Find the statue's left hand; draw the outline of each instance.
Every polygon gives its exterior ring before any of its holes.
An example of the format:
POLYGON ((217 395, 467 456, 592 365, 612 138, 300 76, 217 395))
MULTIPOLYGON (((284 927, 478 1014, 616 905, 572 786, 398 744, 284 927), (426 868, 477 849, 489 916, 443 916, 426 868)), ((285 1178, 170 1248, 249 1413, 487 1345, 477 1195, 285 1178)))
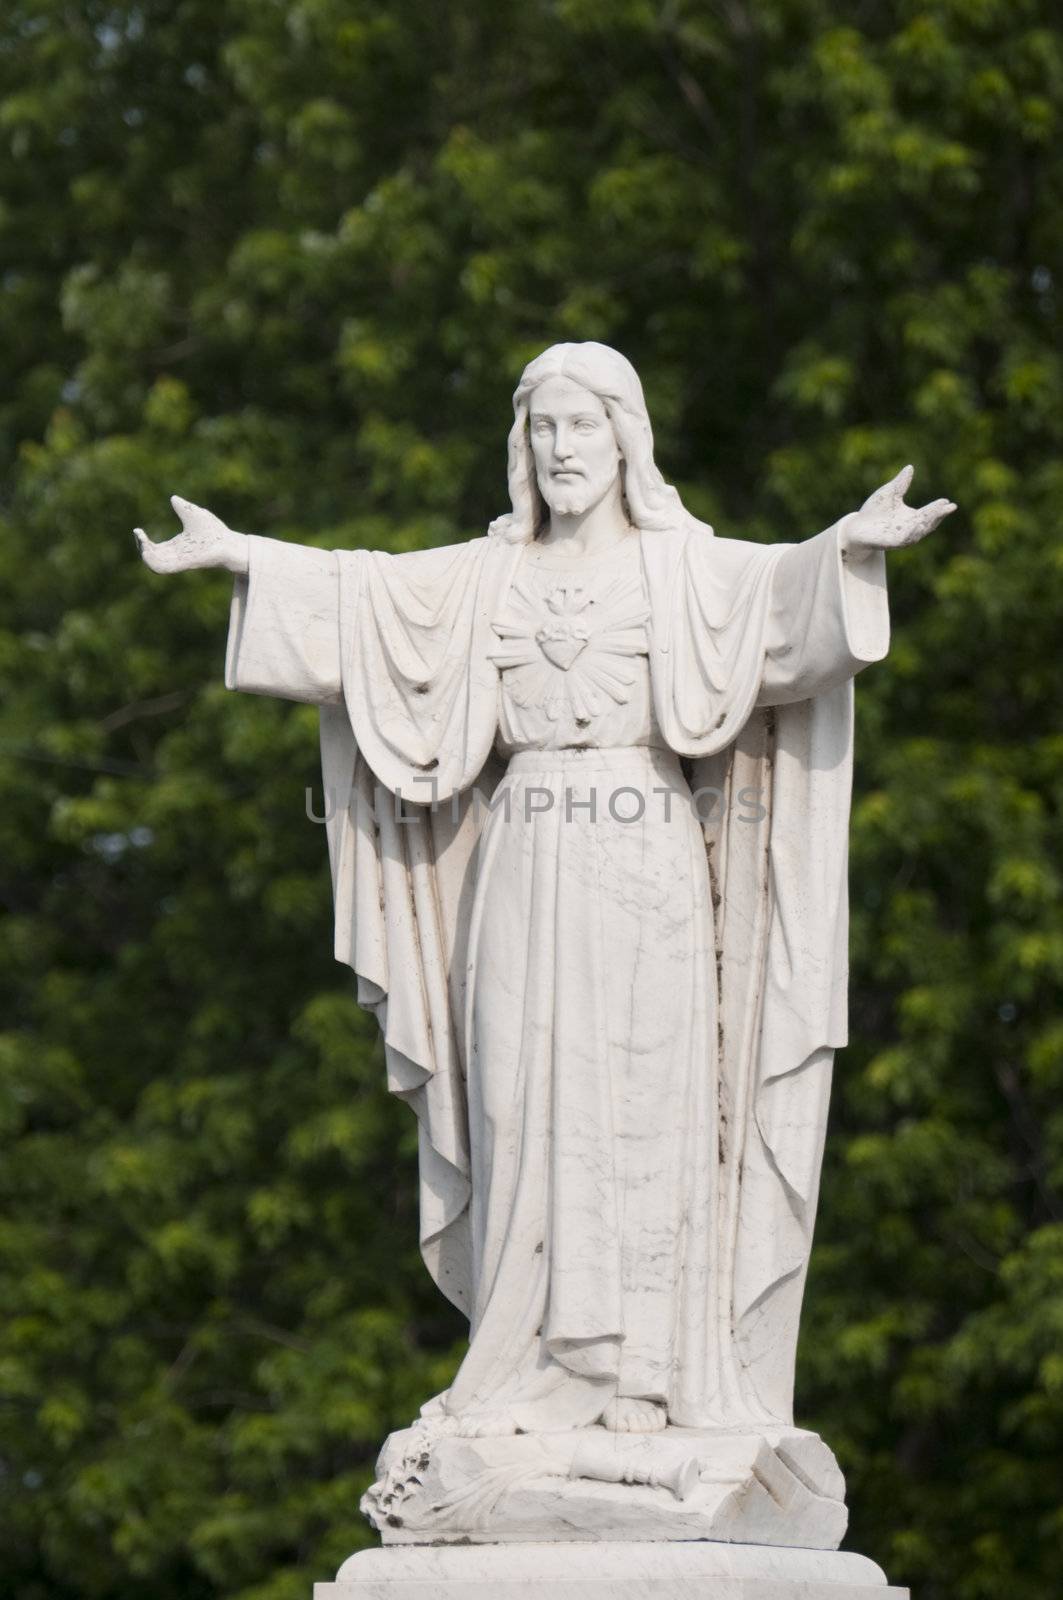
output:
POLYGON ((237 575, 248 572, 248 541, 246 536, 231 529, 214 514, 177 496, 171 496, 171 503, 182 524, 181 532, 168 540, 157 543, 149 539, 142 527, 134 529, 134 535, 141 558, 152 571, 162 574, 215 567, 225 568, 237 575))
POLYGON ((956 510, 956 505, 945 499, 939 499, 922 507, 911 507, 904 502, 904 495, 911 483, 914 470, 909 464, 891 480, 873 492, 858 512, 846 518, 840 531, 842 555, 851 561, 859 561, 875 550, 888 550, 916 543, 925 537, 948 515, 956 510))

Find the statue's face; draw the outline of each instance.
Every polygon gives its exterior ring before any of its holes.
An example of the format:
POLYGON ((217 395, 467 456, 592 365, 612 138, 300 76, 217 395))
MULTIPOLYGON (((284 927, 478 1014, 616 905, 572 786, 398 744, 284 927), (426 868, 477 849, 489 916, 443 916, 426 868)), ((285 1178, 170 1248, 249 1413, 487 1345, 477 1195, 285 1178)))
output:
POLYGON ((539 489, 548 506, 559 515, 581 515, 599 503, 613 487, 618 478, 622 459, 611 421, 600 398, 570 379, 558 377, 546 380, 532 392, 529 409, 529 430, 539 489))

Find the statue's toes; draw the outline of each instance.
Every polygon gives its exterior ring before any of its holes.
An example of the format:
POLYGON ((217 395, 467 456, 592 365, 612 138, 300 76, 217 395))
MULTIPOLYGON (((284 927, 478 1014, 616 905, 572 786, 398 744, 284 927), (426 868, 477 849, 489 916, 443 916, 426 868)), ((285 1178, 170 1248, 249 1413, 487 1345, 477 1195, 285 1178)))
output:
POLYGON ((667 1414, 665 1406, 647 1399, 617 1396, 608 1404, 601 1419, 604 1426, 614 1432, 655 1432, 664 1429, 667 1423, 667 1414))
POLYGON ((518 1431, 516 1423, 503 1409, 498 1411, 476 1411, 461 1413, 455 1419, 457 1436, 467 1438, 495 1437, 513 1435, 518 1431))

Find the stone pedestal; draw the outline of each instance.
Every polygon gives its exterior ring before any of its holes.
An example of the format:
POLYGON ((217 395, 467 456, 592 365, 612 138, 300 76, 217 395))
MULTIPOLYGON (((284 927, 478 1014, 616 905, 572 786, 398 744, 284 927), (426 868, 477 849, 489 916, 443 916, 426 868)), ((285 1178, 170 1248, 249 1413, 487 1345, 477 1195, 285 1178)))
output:
POLYGON ((393 1546, 361 1552, 345 1561, 335 1582, 315 1585, 314 1600, 909 1600, 908 1590, 888 1586, 883 1571, 865 1557, 843 1552, 704 1542, 572 1543, 445 1546, 393 1546))
POLYGON ((598 1426, 556 1434, 469 1438, 441 1432, 439 1422, 423 1418, 415 1427, 390 1436, 378 1461, 379 1478, 364 1498, 361 1507, 385 1544, 512 1544, 536 1546, 561 1542, 687 1544, 694 1540, 748 1546, 778 1545, 820 1551, 835 1551, 845 1533, 844 1481, 833 1454, 816 1434, 794 1428, 764 1426, 748 1430, 668 1428, 656 1434, 616 1434, 598 1426))

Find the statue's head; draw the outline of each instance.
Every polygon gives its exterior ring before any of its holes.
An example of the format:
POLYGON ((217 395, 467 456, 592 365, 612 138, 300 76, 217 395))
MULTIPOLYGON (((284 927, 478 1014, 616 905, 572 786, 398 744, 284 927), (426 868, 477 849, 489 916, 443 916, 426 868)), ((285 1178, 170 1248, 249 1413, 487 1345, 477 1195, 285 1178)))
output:
POLYGON ((685 515, 677 492, 666 483, 654 462, 652 430, 639 378, 628 359, 604 344, 588 342, 553 345, 526 366, 514 395, 515 421, 509 437, 508 474, 512 513, 492 523, 491 532, 515 543, 533 539, 545 528, 550 508, 562 514, 579 513, 597 503, 619 481, 627 513, 634 525, 649 530, 673 525, 685 515), (562 437, 567 450, 556 448, 562 437))

